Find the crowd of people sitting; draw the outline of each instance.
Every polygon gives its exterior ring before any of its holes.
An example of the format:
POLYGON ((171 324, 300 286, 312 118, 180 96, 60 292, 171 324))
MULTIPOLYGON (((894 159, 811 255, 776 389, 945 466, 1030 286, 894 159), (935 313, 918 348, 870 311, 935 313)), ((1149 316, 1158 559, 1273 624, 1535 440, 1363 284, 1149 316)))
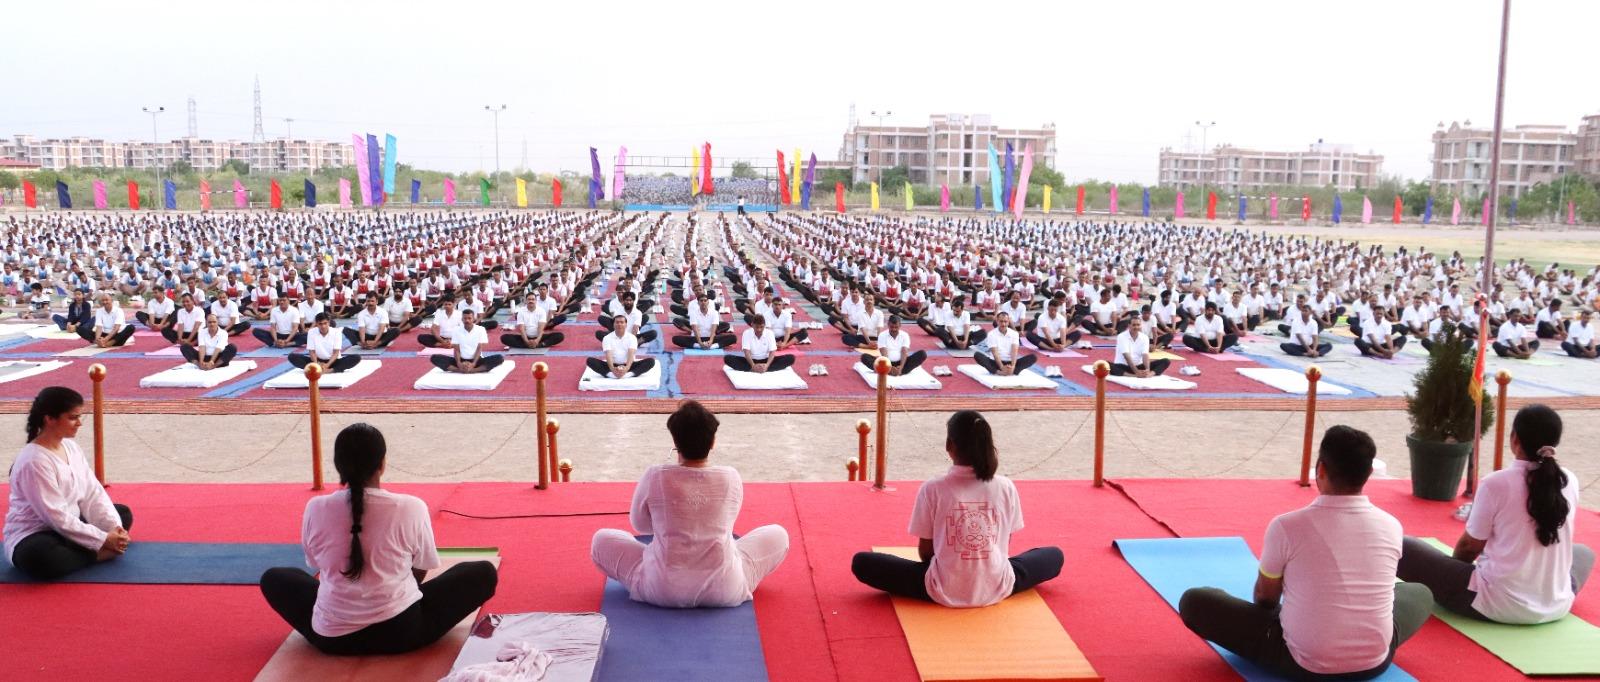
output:
POLYGON ((713 177, 711 193, 696 192, 691 179, 686 176, 628 175, 625 180, 621 200, 625 205, 690 206, 700 204, 719 206, 736 206, 742 201, 754 206, 774 206, 778 204, 778 196, 774 181, 758 178, 713 177))
MULTIPOLYGON (((1548 623, 1566 617, 1592 570, 1595 552, 1573 540, 1579 481, 1555 460, 1563 425, 1558 413, 1542 405, 1528 405, 1515 414, 1510 439, 1514 465, 1483 478, 1464 531, 1448 555, 1403 534, 1402 524, 1363 495, 1377 450, 1370 435, 1347 426, 1332 426, 1322 437, 1316 467, 1317 498, 1307 507, 1280 515, 1267 526, 1252 600, 1206 586, 1185 592, 1177 608, 1184 624, 1201 637, 1290 679, 1370 679, 1390 668, 1397 648, 1418 631, 1436 604, 1464 617, 1513 625, 1548 623)), ((259 582, 265 602, 316 649, 333 655, 396 654, 428 646, 490 599, 500 587, 498 570, 490 562, 465 561, 424 580, 441 562, 425 501, 384 489, 386 442, 379 429, 360 422, 342 429, 334 443, 334 463, 344 490, 313 498, 305 507, 301 536, 307 566, 266 569, 259 582)), ((791 543, 782 525, 761 525, 738 537, 732 532, 744 498, 739 471, 712 462, 720 420, 701 404, 687 400, 665 421, 677 460, 646 469, 634 490, 627 529, 604 528, 594 533, 589 554, 598 572, 623 584, 633 600, 668 608, 729 607, 751 601, 761 581, 782 565, 791 543)), ((848 569, 863 586, 952 608, 982 608, 1059 577, 1069 559, 1058 547, 1039 547, 1012 555, 1011 536, 1025 527, 1017 487, 1003 475, 993 428, 981 413, 964 409, 947 419, 944 449, 951 467, 919 487, 907 529, 917 542, 917 559, 865 551, 855 554, 848 569)), ((38 580, 57 580, 97 563, 119 560, 130 548, 133 513, 127 506, 113 503, 74 439, 82 423, 83 397, 71 389, 51 386, 36 395, 27 418, 27 441, 11 469, 3 548, 8 563, 38 580)))

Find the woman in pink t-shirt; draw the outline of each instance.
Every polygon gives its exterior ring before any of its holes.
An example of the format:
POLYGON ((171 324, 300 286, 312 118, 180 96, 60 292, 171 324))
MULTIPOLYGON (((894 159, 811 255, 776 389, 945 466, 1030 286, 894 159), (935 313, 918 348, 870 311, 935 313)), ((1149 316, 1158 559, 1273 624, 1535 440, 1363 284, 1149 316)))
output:
POLYGON ((954 465, 943 475, 925 482, 919 489, 908 531, 919 539, 919 562, 873 551, 856 553, 851 570, 860 582, 891 594, 936 602, 945 606, 961 608, 987 606, 1056 577, 1063 566, 1063 553, 1056 547, 1037 548, 1009 558, 1009 536, 1024 526, 1017 490, 1009 479, 995 474, 998 464, 991 425, 976 411, 966 410, 955 413, 947 422, 946 452, 954 465))

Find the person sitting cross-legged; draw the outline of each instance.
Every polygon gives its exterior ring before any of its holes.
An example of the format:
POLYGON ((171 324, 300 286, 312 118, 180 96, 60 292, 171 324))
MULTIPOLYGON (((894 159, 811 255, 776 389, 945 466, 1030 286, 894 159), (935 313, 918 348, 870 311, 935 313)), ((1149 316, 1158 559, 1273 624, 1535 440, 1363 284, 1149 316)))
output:
POLYGON ((1355 340, 1355 344, 1362 355, 1391 360, 1406 344, 1407 336, 1392 333, 1392 324, 1384 317, 1382 305, 1373 305, 1373 316, 1362 324, 1362 337, 1355 340))
POLYGON ((608 334, 608 330, 613 329, 613 319, 622 319, 627 322, 629 334, 635 336, 640 344, 649 343, 657 338, 657 330, 643 330, 644 321, 643 310, 635 306, 635 295, 631 292, 623 292, 619 300, 613 301, 618 307, 611 309, 616 313, 612 315, 601 314, 598 319, 602 328, 594 333, 597 339, 604 339, 608 334))
POLYGON ((972 324, 970 311, 965 310, 964 297, 957 296, 951 304, 950 311, 940 325, 934 326, 932 333, 939 338, 947 349, 956 350, 966 350, 983 342, 987 336, 987 332, 972 324))
POLYGON ((1040 547, 1010 557, 1011 536, 1025 527, 1017 487, 1006 477, 997 475, 998 459, 991 424, 977 411, 965 410, 953 414, 947 422, 945 452, 952 465, 944 474, 923 483, 917 493, 908 530, 918 539, 918 561, 876 552, 859 552, 852 557, 851 572, 864 585, 897 596, 928 601, 952 608, 986 607, 1059 576, 1065 558, 1058 547, 1040 547))
POLYGON ((487 329, 476 323, 476 311, 468 310, 462 312, 461 325, 451 337, 452 356, 434 355, 430 356, 430 362, 436 367, 447 372, 470 374, 486 372, 494 369, 504 362, 504 356, 498 354, 484 355, 483 351, 488 342, 487 329))
POLYGON ((306 333, 305 353, 290 353, 287 360, 296 368, 303 369, 310 364, 315 363, 321 364, 326 372, 339 373, 351 368, 361 361, 361 357, 357 355, 343 355, 343 350, 346 339, 337 329, 333 328, 328 313, 317 313, 314 327, 306 333))
POLYGON ((1062 298, 1052 298, 1048 303, 1046 311, 1037 317, 1032 330, 1027 333, 1026 338, 1040 350, 1058 352, 1068 350, 1071 344, 1078 342, 1082 335, 1082 331, 1078 329, 1078 325, 1069 319, 1062 311, 1062 298))
POLYGON ((90 327, 93 323, 93 308, 84 291, 80 290, 73 290, 71 299, 67 305, 67 311, 64 315, 58 314, 51 316, 52 321, 56 324, 59 330, 81 334, 81 330, 90 327))
POLYGON ((634 491, 629 518, 633 533, 617 529, 601 529, 593 536, 590 551, 592 561, 604 575, 626 587, 632 600, 667 608, 734 607, 749 601, 760 582, 783 562, 789 547, 788 533, 779 525, 757 526, 736 539, 732 531, 743 501, 742 479, 733 467, 711 465, 709 457, 716 444, 718 418, 699 403, 691 400, 682 403, 666 421, 678 462, 653 466, 644 473, 634 491), (654 536, 648 544, 635 538, 635 534, 654 536))
POLYGON ((1288 324, 1289 341, 1281 344, 1280 348, 1286 355, 1316 358, 1326 355, 1332 351, 1332 343, 1320 341, 1320 326, 1308 305, 1300 304, 1294 312, 1290 314, 1288 324))
POLYGON ((298 308, 290 305, 289 299, 285 296, 279 296, 275 305, 267 313, 269 326, 252 330, 253 336, 267 346, 274 348, 287 348, 305 344, 305 323, 298 308))
POLYGON ((1600 339, 1600 332, 1590 310, 1585 309, 1580 312, 1577 319, 1570 321, 1567 326, 1567 340, 1562 343, 1562 348, 1572 357, 1594 359, 1600 356, 1600 348, 1597 348, 1597 339, 1600 339))
POLYGON ((1178 604, 1183 623, 1197 635, 1280 676, 1300 680, 1362 680, 1377 677, 1390 667, 1397 647, 1414 635, 1430 615, 1433 597, 1426 585, 1396 582, 1396 570, 1403 550, 1400 521, 1371 503, 1363 493, 1377 449, 1369 434, 1338 424, 1324 433, 1316 466, 1316 484, 1320 494, 1310 506, 1278 516, 1267 527, 1251 602, 1210 586, 1186 590, 1178 604))
POLYGON ((611 319, 613 332, 602 338, 603 358, 586 358, 586 366, 601 377, 621 379, 630 376, 640 376, 651 370, 656 365, 656 360, 652 358, 637 359, 639 340, 629 329, 630 325, 626 317, 620 315, 611 319))
POLYGON ((81 338, 99 348, 123 347, 136 331, 134 327, 126 323, 124 311, 116 305, 110 294, 100 294, 99 304, 94 310, 91 321, 77 328, 77 333, 81 338))
POLYGON ((135 318, 151 330, 161 331, 172 325, 175 320, 174 313, 176 309, 176 302, 166 295, 165 289, 157 288, 152 293, 151 298, 145 300, 142 310, 135 313, 135 318))
POLYGON ((231 335, 237 335, 242 334, 251 329, 251 323, 240 310, 238 303, 230 299, 226 291, 219 291, 216 299, 207 307, 210 313, 217 316, 219 324, 231 335))
POLYGON ((516 308, 512 316, 514 331, 510 333, 503 333, 500 338, 503 344, 509 348, 527 349, 532 348, 549 348, 561 343, 565 338, 562 332, 547 331, 548 311, 538 301, 534 294, 525 296, 524 306, 516 308))
POLYGON ((861 350, 872 349, 877 337, 887 326, 887 313, 882 309, 878 308, 873 297, 867 297, 862 300, 861 306, 849 313, 849 328, 853 330, 843 334, 842 341, 848 346, 861 350))
POLYGON ((383 348, 399 336, 399 330, 390 328, 388 313, 380 308, 377 296, 370 293, 366 298, 361 310, 355 315, 355 326, 344 328, 342 331, 351 346, 365 350, 374 350, 383 348))
POLYGON ((1493 349, 1500 358, 1529 359, 1537 352, 1541 342, 1537 339, 1530 341, 1526 339, 1526 328, 1523 322, 1525 314, 1514 309, 1508 312, 1507 320, 1500 327, 1496 335, 1496 339, 1492 344, 1493 349))
POLYGON ((1117 336, 1116 355, 1110 367, 1110 373, 1114 376, 1133 376, 1137 378, 1146 378, 1164 374, 1170 365, 1170 359, 1152 360, 1150 355, 1151 339, 1143 330, 1143 319, 1135 317, 1131 319, 1127 327, 1117 336))
POLYGON ((808 339, 808 331, 796 328, 796 324, 793 319, 793 310, 789 309, 785 301, 780 298, 773 298, 769 308, 762 316, 766 318, 766 326, 772 333, 776 341, 778 350, 791 348, 808 339))
POLYGON ((199 333, 196 345, 179 345, 180 351, 185 359, 201 370, 209 370, 228 366, 237 353, 236 346, 228 342, 229 336, 227 330, 222 328, 215 315, 207 315, 206 324, 199 333))
POLYGON ((796 360, 794 354, 777 355, 778 343, 771 329, 766 328, 764 315, 754 315, 750 317, 751 326, 744 330, 740 343, 742 355, 730 353, 723 356, 725 366, 736 371, 749 372, 760 374, 769 371, 780 371, 792 366, 796 360))
POLYGON ((1237 344, 1238 335, 1225 333, 1225 324, 1214 303, 1206 302, 1204 312, 1189 325, 1183 337, 1183 342, 1186 347, 1197 352, 1212 354, 1220 353, 1237 344))
POLYGON ((875 369, 876 362, 879 357, 887 359, 890 364, 888 374, 893 377, 907 374, 918 368, 926 359, 926 352, 922 350, 912 351, 910 334, 901 329, 901 322, 898 316, 891 315, 888 319, 888 328, 877 336, 877 355, 862 354, 860 360, 863 365, 875 369))
POLYGON ((198 333, 203 326, 206 313, 196 302, 191 294, 186 293, 181 296, 180 306, 173 316, 174 322, 159 332, 169 342, 181 345, 193 345, 196 341, 198 333))
POLYGON ((1090 334, 1100 336, 1114 336, 1117 332, 1116 328, 1119 317, 1116 303, 1112 297, 1112 291, 1109 287, 1101 290, 1099 300, 1092 302, 1089 306, 1088 312, 1080 321, 1082 328, 1090 334))
POLYGON ((995 312, 995 321, 994 332, 987 337, 990 351, 994 356, 982 352, 974 353, 974 362, 996 376, 1011 376, 1019 374, 1035 364, 1038 358, 1033 354, 1021 355, 1020 350, 1020 338, 1016 330, 1011 327, 1011 320, 1008 312, 995 312))
POLYGON ((1449 555, 1416 538, 1405 538, 1398 568, 1399 579, 1428 585, 1439 606, 1470 618, 1515 625, 1548 623, 1566 617, 1595 564, 1595 551, 1574 541, 1580 482, 1572 471, 1558 464, 1555 453, 1564 428, 1559 414, 1548 406, 1536 404, 1519 409, 1513 421, 1510 442, 1515 461, 1507 468, 1485 476, 1477 489, 1465 529, 1449 555))
POLYGON ((681 348, 702 350, 725 349, 735 344, 738 340, 730 331, 729 323, 722 322, 708 293, 702 292, 695 301, 689 304, 687 308, 686 334, 674 335, 671 340, 673 344, 681 348))

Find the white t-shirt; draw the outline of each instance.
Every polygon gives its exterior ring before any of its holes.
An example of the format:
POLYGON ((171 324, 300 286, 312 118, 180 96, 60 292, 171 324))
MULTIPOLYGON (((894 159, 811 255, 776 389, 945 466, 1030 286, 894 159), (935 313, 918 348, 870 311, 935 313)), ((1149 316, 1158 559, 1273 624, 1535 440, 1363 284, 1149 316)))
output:
POLYGON ((201 307, 197 306, 191 310, 187 309, 178 309, 176 313, 176 320, 175 325, 179 332, 187 334, 196 331, 198 327, 203 326, 205 313, 201 307))
POLYGON ((15 547, 25 538, 40 532, 53 530, 72 542, 90 550, 99 551, 110 531, 121 525, 121 520, 81 450, 73 439, 63 439, 61 448, 67 456, 64 461, 43 447, 29 443, 21 449, 11 467, 9 477, 9 500, 4 523, 4 550, 7 561, 11 561, 15 547))
POLYGON ((898 363, 909 352, 911 345, 910 335, 902 329, 897 336, 892 336, 890 331, 886 330, 879 334, 877 341, 877 345, 883 357, 887 358, 892 363, 898 363))
POLYGON ((1130 331, 1124 331, 1117 336, 1116 347, 1116 354, 1113 361, 1119 363, 1133 362, 1130 367, 1143 366, 1149 353, 1150 339, 1148 334, 1141 332, 1137 339, 1133 338, 1130 331))
POLYGON ((451 337, 451 343, 459 350, 460 358, 469 359, 477 355, 481 347, 488 342, 487 330, 481 325, 475 324, 470 330, 463 328, 458 329, 458 333, 451 337))
POLYGON ((1304 319, 1297 314, 1289 321, 1291 342, 1305 344, 1315 345, 1320 333, 1320 325, 1314 316, 1308 320, 1304 319))
POLYGON ((1596 322, 1592 321, 1586 325, 1579 320, 1575 320, 1568 322, 1567 327, 1568 341, 1580 347, 1588 345, 1594 340, 1596 333, 1596 322))
POLYGON ((768 358, 777 348, 776 338, 772 329, 764 328, 759 336, 755 332, 754 328, 746 328, 741 335, 741 348, 749 352, 751 359, 758 361, 762 361, 768 358))
POLYGON ((864 307, 852 314, 850 318, 851 324, 858 329, 863 336, 873 337, 882 332, 887 327, 887 317, 883 310, 874 308, 870 313, 864 307))
POLYGON ((381 307, 387 315, 389 324, 398 325, 406 321, 413 313, 414 307, 410 299, 403 296, 398 299, 390 298, 383 302, 381 307))
POLYGON ((106 334, 113 334, 125 326, 125 315, 120 307, 113 307, 109 312, 102 307, 98 306, 94 310, 94 330, 99 333, 106 334))
POLYGON ((321 362, 331 361, 335 352, 342 350, 345 342, 345 337, 338 329, 330 326, 328 331, 325 335, 320 329, 314 327, 307 332, 306 349, 314 361, 321 362))
POLYGON ((1190 333, 1208 341, 1221 338, 1225 334, 1224 319, 1219 315, 1212 316, 1209 320, 1203 313, 1193 321, 1188 329, 1190 333))
POLYGON ((1526 476, 1536 463, 1514 459, 1512 466, 1484 477, 1481 481, 1466 527, 1469 536, 1487 542, 1468 585, 1477 595, 1472 605, 1475 610, 1494 621, 1515 624, 1533 624, 1549 622, 1567 615, 1574 601, 1571 579, 1573 532, 1578 506, 1578 480, 1572 471, 1562 468, 1568 482, 1562 492, 1569 506, 1566 522, 1557 532, 1558 541, 1550 546, 1541 545, 1536 536, 1536 528, 1527 511, 1528 490, 1526 476))
POLYGON ((1013 482, 999 475, 987 482, 978 480, 970 466, 952 465, 944 476, 924 482, 918 491, 908 530, 914 536, 933 540, 934 555, 925 578, 925 587, 934 601, 942 605, 960 608, 992 605, 1010 596, 1016 578, 1009 562, 1009 536, 1024 527, 1019 498, 1013 482))
POLYGON ((630 522, 637 533, 655 536, 645 550, 637 572, 628 588, 634 600, 669 607, 732 607, 751 599, 753 590, 731 533, 742 503, 742 482, 737 470, 726 466, 687 467, 670 463, 649 468, 637 485, 631 505, 630 522))
POLYGON ((320 635, 334 637, 349 634, 369 625, 395 617, 423 597, 412 571, 438 568, 440 564, 426 504, 418 498, 370 487, 365 489, 361 536, 365 562, 363 572, 355 581, 341 575, 349 567, 351 516, 348 489, 316 497, 307 502, 301 534, 308 565, 321 576, 312 616, 312 629, 320 635))
POLYGON ((229 300, 225 306, 220 300, 211 303, 209 307, 211 314, 216 315, 220 324, 225 327, 230 326, 238 322, 240 315, 239 307, 236 302, 229 300))
POLYGON ((228 335, 227 330, 219 327, 215 335, 211 334, 206 328, 202 327, 197 336, 197 349, 202 356, 211 356, 224 350, 228 344, 228 335))
POLYGON ((1110 325, 1116 313, 1116 306, 1114 301, 1102 301, 1096 300, 1089 305, 1090 314, 1098 325, 1110 325))
POLYGON ((388 320, 387 314, 380 308, 369 312, 364 306, 356 316, 356 327, 358 331, 364 331, 369 337, 378 335, 381 328, 387 324, 388 320))
POLYGON ((1495 341, 1513 347, 1517 347, 1524 341, 1526 332, 1525 326, 1518 322, 1506 321, 1500 327, 1495 341))
POLYGON ((1039 317, 1037 322, 1036 331, 1042 338, 1053 341, 1057 340, 1062 332, 1066 327, 1068 321, 1064 315, 1059 315, 1052 317, 1048 312, 1039 317))
POLYGON ((171 315, 174 310, 176 305, 172 298, 167 298, 157 299, 152 297, 144 302, 144 312, 155 318, 165 318, 171 315))
POLYGON ((1270 578, 1283 578, 1283 598, 1280 617, 1287 646, 1295 661, 1309 672, 1331 674, 1369 670, 1385 661, 1394 632, 1393 605, 1396 570, 1401 551, 1402 532, 1400 522, 1359 495, 1321 496, 1307 507, 1278 516, 1267 526, 1259 571, 1270 578))
POLYGON ((987 341, 992 352, 995 360, 1002 362, 1011 362, 1016 356, 1020 338, 1015 328, 1008 328, 1004 331, 996 330, 987 336, 987 341))
POLYGON ((269 314, 269 319, 273 332, 281 336, 291 333, 302 320, 299 310, 293 307, 284 308, 274 306, 269 314))
POLYGON ((536 333, 548 318, 545 309, 536 303, 530 311, 526 306, 516 309, 514 317, 516 325, 522 332, 529 335, 536 333))
POLYGON ((602 342, 603 350, 610 364, 619 365, 628 361, 631 352, 637 351, 638 346, 637 337, 629 332, 620 337, 614 332, 605 336, 602 342))
POLYGON ((697 336, 704 338, 712 335, 720 323, 720 317, 714 305, 710 311, 702 311, 700 304, 696 302, 689 306, 688 313, 688 321, 697 336))

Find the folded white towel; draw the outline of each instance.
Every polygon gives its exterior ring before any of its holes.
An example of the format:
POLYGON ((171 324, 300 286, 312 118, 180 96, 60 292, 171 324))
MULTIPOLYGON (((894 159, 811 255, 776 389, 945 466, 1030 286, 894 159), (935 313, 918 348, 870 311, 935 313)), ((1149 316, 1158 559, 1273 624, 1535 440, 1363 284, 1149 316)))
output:
POLYGON ((506 643, 497 654, 496 661, 468 666, 447 675, 439 682, 536 682, 543 679, 553 660, 551 656, 522 641, 512 641, 506 643))

